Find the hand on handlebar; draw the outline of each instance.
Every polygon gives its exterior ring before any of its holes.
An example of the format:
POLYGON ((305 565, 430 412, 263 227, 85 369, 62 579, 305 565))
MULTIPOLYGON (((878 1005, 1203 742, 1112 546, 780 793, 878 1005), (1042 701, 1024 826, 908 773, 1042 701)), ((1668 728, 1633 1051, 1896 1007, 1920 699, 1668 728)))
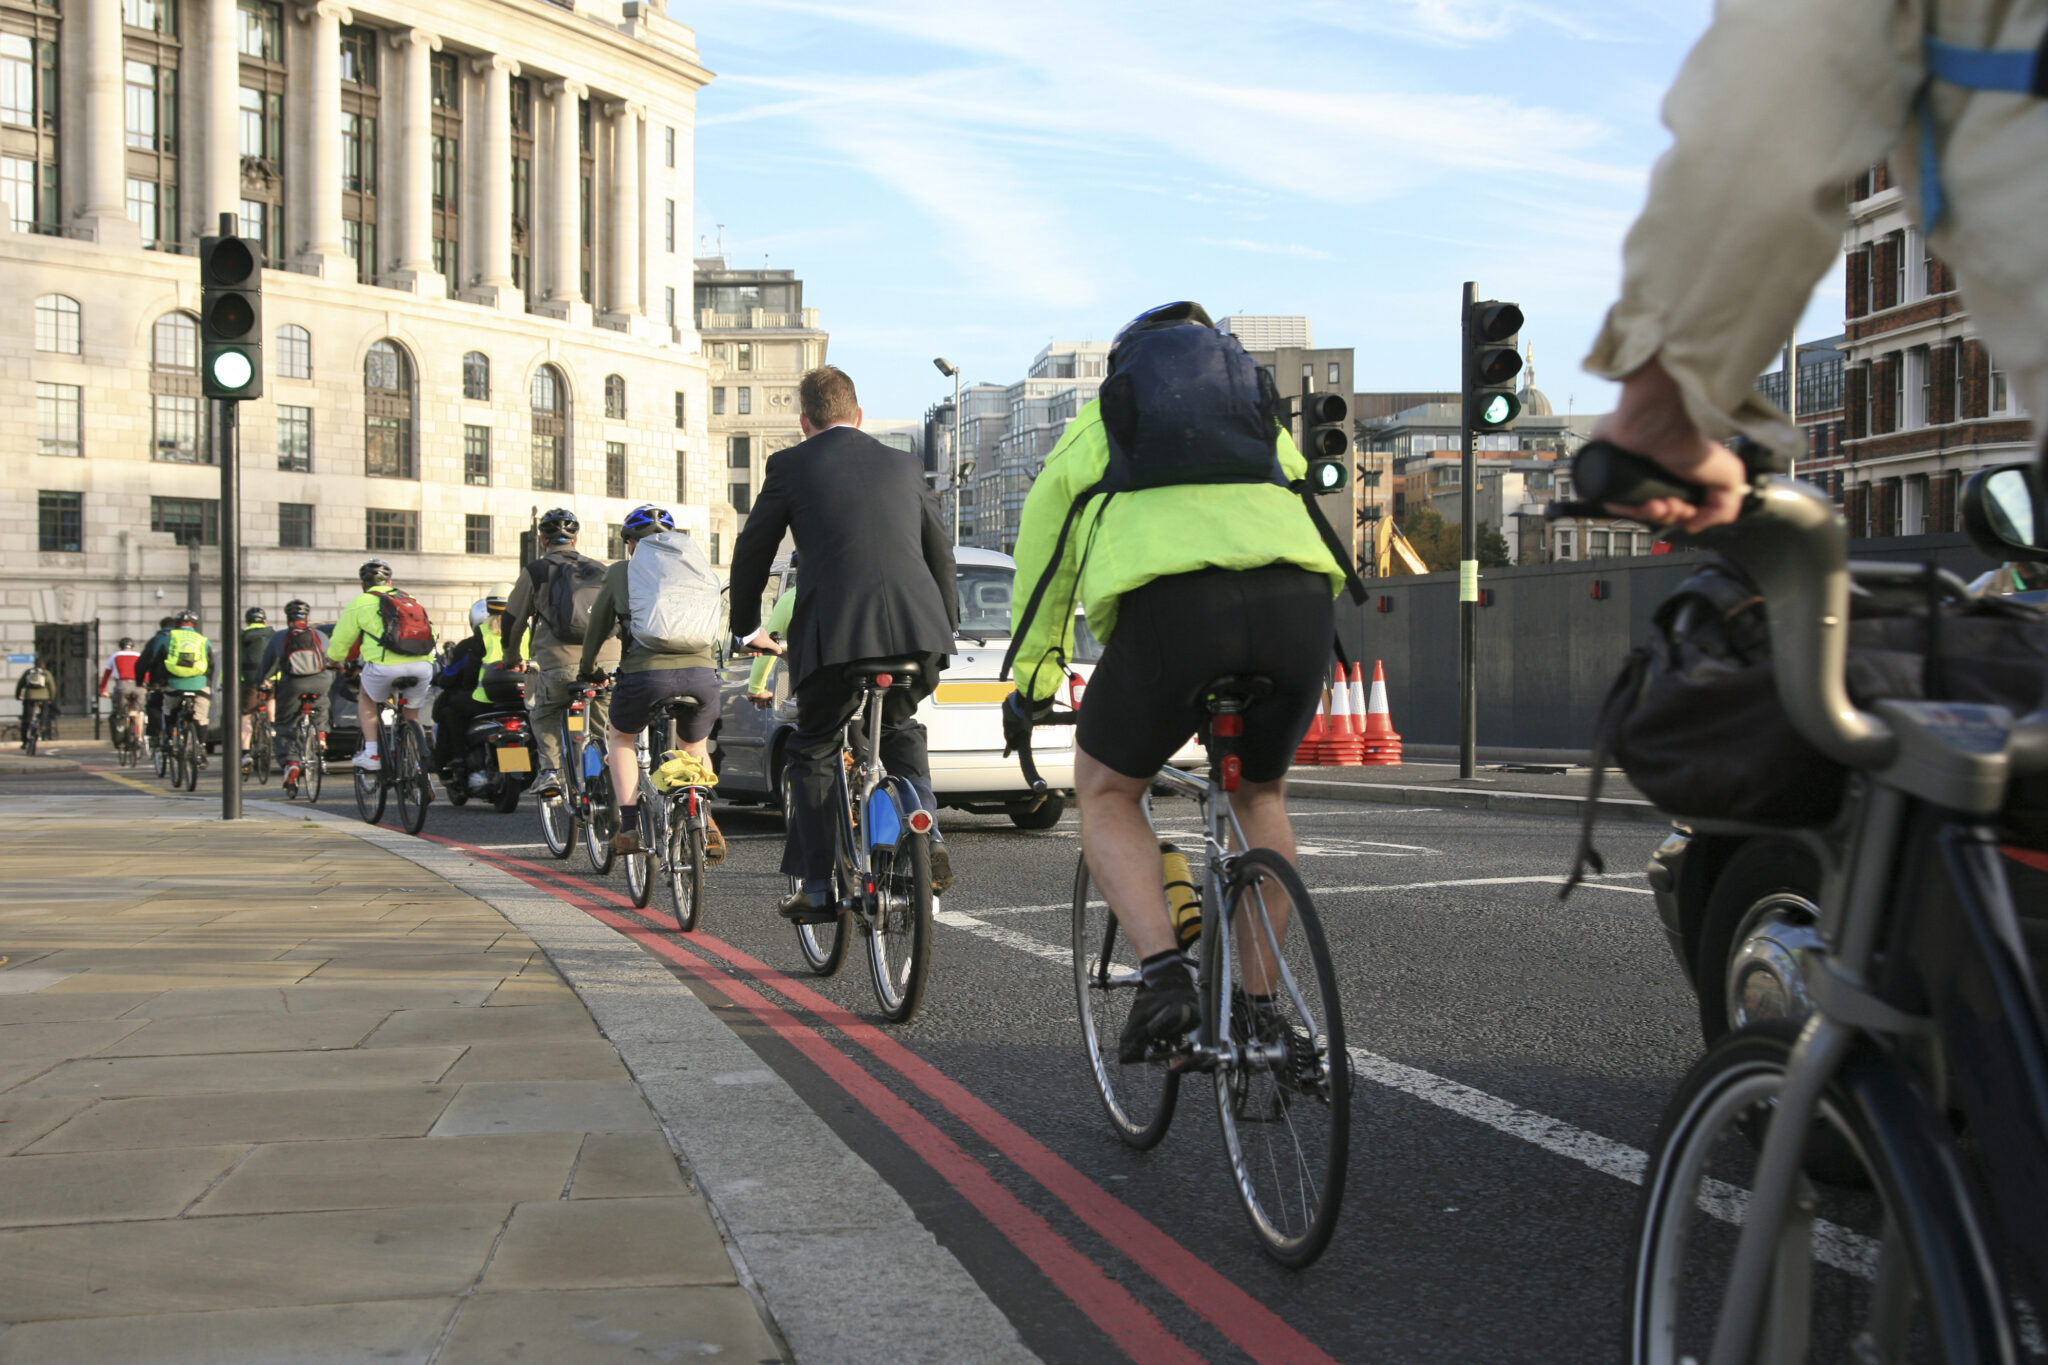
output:
POLYGON ((1622 394, 1614 411, 1598 421, 1591 434, 1593 440, 1604 440, 1655 462, 1670 474, 1701 489, 1699 502, 1665 496, 1634 504, 1608 504, 1612 513, 1655 526, 1680 526, 1691 534, 1735 520, 1750 489, 1748 471, 1741 458, 1725 445, 1708 439, 1687 414, 1678 385, 1654 358, 1623 379, 1622 394))
POLYGON ((1030 730, 1051 715, 1053 708, 1051 700, 1034 701, 1026 697, 1022 691, 1012 691, 1003 701, 1001 711, 1006 757, 1014 751, 1027 751, 1030 746, 1030 730))
POLYGON ((776 703, 772 691, 747 692, 747 700, 760 709, 769 709, 776 703))
POLYGON ((607 678, 606 670, 602 668, 592 668, 578 672, 578 681, 586 685, 599 686, 603 685, 607 678))
POLYGON ((765 630, 757 630, 752 636, 742 640, 737 640, 740 652, 756 655, 772 655, 779 656, 786 653, 786 645, 778 638, 765 630))

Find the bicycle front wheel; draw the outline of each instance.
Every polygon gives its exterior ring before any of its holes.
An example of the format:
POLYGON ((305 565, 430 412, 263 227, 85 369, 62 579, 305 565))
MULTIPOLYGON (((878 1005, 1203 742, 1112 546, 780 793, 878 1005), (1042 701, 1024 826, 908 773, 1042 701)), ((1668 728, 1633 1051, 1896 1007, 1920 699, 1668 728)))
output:
MULTIPOLYGON (((365 769, 351 764, 355 797, 359 816, 365 823, 376 824, 381 820, 386 807, 387 793, 382 771, 365 769)), ((386 763, 392 761, 392 756, 387 754, 386 763)))
POLYGON ((309 804, 317 802, 322 788, 324 769, 324 751, 318 731, 311 721, 302 724, 300 755, 300 790, 309 804))
POLYGON ((558 860, 568 859, 574 847, 576 821, 573 811, 571 794, 566 791, 550 797, 537 797, 536 807, 544 843, 551 855, 558 860))
POLYGON ((1239 857, 1225 893, 1224 930, 1207 940, 1204 987, 1208 1012, 1231 1055, 1214 1073, 1219 1120, 1239 1197, 1263 1249, 1277 1262, 1295 1269, 1315 1262, 1327 1245, 1338 1217, 1347 1171, 1351 1073, 1333 967, 1316 910, 1292 865, 1270 849, 1252 849, 1239 857))
POLYGON ((875 891, 869 903, 872 920, 868 940, 872 981, 882 1013, 890 1023, 904 1023, 913 1017, 921 1004, 931 965, 934 908, 928 836, 905 832, 894 850, 876 849, 872 871, 875 891))
MULTIPOLYGON (((800 952, 809 968, 816 976, 829 977, 838 971, 843 962, 848 942, 848 917, 843 910, 832 921, 816 924, 800 924, 795 926, 800 952)), ((794 827, 794 790, 787 780, 781 783, 785 831, 794 827)), ((792 876, 786 878, 789 894, 794 895, 802 886, 802 878, 792 876)), ((833 904, 842 901, 838 876, 835 871, 832 889, 833 904)))
POLYGON ((1091 898, 1091 880, 1085 857, 1077 858, 1072 911, 1073 965, 1078 1016, 1094 1082, 1113 1128, 1124 1143, 1143 1151, 1156 1145, 1168 1131, 1177 1102, 1181 1076, 1161 1062, 1126 1064, 1118 1059, 1120 1039, 1140 982, 1140 956, 1125 937, 1106 902, 1091 898))
POLYGON ((424 767, 425 742, 423 730, 417 722, 401 722, 398 737, 396 774, 394 778, 401 826, 408 834, 417 836, 423 827, 432 794, 431 780, 424 767))
MULTIPOLYGON (((2012 1358, 1996 1298, 1971 1263, 1979 1258, 1968 1193, 1958 1188, 1942 1155, 1949 1144, 1894 1065, 1870 1049, 1857 1050, 1822 1094, 1787 1216, 1776 1239, 1755 1344, 1743 1357, 1797 1360, 1823 1365, 1948 1363, 2012 1358)), ((1764 1141, 1784 1082, 1796 1035, 1782 1026, 1726 1034, 1692 1070, 1668 1109, 1646 1171, 1635 1229, 1628 1327, 1630 1362, 1670 1365, 1711 1358, 1764 1141)))
POLYGON ((252 725, 251 744, 251 754, 253 775, 259 785, 267 786, 272 775, 274 743, 268 725, 252 725))

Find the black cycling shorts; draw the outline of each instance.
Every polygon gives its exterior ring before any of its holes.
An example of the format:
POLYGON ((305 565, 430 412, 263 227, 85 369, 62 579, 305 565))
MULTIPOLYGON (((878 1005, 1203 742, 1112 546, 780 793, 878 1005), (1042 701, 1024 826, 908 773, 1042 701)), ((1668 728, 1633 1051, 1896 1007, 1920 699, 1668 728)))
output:
POLYGON ((1087 754, 1129 778, 1150 777, 1207 722, 1202 695, 1209 683, 1225 675, 1258 675, 1272 680, 1273 691, 1246 710, 1239 748, 1245 779, 1266 783, 1284 777, 1318 707, 1334 641, 1334 602, 1328 577, 1291 565, 1273 565, 1250 571, 1208 570, 1156 579, 1121 597, 1115 627, 1085 691, 1076 742, 1087 754))
POLYGON ((609 720, 611 727, 623 734, 636 734, 645 729, 656 705, 670 698, 689 694, 699 699, 700 707, 687 723, 677 727, 676 741, 696 742, 707 738, 718 718, 720 695, 718 672, 710 668, 691 668, 618 673, 615 678, 609 720))

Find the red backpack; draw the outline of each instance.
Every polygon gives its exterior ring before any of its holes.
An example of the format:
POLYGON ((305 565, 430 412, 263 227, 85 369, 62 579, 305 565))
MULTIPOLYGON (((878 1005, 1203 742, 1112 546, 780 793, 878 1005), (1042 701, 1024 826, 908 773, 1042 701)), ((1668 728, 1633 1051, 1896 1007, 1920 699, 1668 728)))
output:
POLYGON ((326 640, 309 625, 289 626, 281 657, 282 672, 295 677, 302 677, 322 672, 327 668, 326 640))
POLYGON ((401 590, 393 588, 388 592, 378 594, 380 617, 383 629, 379 643, 387 652, 416 657, 429 656, 434 650, 434 635, 430 619, 424 607, 415 599, 401 590))

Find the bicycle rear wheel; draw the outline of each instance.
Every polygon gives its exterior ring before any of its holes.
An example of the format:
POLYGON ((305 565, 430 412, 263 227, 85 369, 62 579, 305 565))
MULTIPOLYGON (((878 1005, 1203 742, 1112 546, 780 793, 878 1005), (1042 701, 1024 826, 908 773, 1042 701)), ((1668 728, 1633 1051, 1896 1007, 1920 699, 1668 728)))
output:
POLYGON ((423 731, 417 721, 401 721, 399 725, 396 774, 394 778, 401 826, 409 835, 418 835, 424 824, 427 808, 432 798, 432 783, 424 765, 425 743, 423 731))
MULTIPOLYGON (((1948 1134, 1939 1132, 1895 1065, 1868 1049, 1857 1050, 1823 1093, 1805 1150, 1827 1153, 1800 1175, 1776 1249, 1754 1357, 1846 1365, 2013 1359, 1995 1294, 1972 1263, 1989 1265, 1968 1212, 1971 1198, 1954 1181, 1948 1134)), ((1690 1072, 1666 1113, 1646 1173, 1635 1226, 1628 1328, 1630 1362, 1665 1364, 1710 1358, 1759 1159, 1797 1035, 1790 1029, 1766 1027, 1725 1035, 1690 1072)))
POLYGON ((583 840, 586 856, 593 871, 600 876, 609 874, 617 857, 611 839, 618 828, 617 811, 611 790, 609 772, 602 766, 597 776, 586 781, 587 814, 583 826, 583 840))
POLYGON ((1315 1262, 1327 1245, 1340 1209, 1347 1170, 1351 1074, 1333 966, 1315 909, 1293 866, 1271 849, 1253 849, 1240 856, 1225 892, 1225 929, 1206 942, 1206 1008, 1236 1056, 1215 1071, 1218 1115, 1240 1200, 1264 1250, 1279 1263, 1296 1269, 1315 1262))
MULTIPOLYGON (((843 911, 828 923, 795 925, 800 952, 809 968, 815 975, 829 977, 838 971, 843 962, 849 938, 848 915, 843 911)), ((788 781, 781 783, 785 831, 794 827, 794 791, 788 781)), ((832 890, 833 903, 839 903, 844 899, 835 869, 832 890)), ((802 887, 802 878, 792 876, 786 878, 789 893, 793 895, 802 887)))
POLYGON ((25 753, 30 756, 34 756, 37 750, 41 724, 39 708, 32 708, 29 720, 24 724, 23 745, 25 753))
POLYGON ((625 875, 631 900, 636 908, 646 908, 650 902, 656 878, 656 850, 667 851, 665 799, 642 774, 637 809, 637 823, 641 852, 623 856, 625 875))
POLYGON ((1091 880, 1085 857, 1077 858, 1072 909, 1073 966, 1078 1016, 1096 1087, 1112 1126, 1123 1142, 1142 1151, 1156 1145, 1168 1131, 1177 1102, 1181 1076, 1161 1062, 1125 1064, 1118 1057, 1120 1038, 1139 984, 1139 955, 1124 936, 1105 901, 1091 900, 1091 880))
POLYGON ((302 722, 300 742, 300 790, 309 803, 317 802, 322 788, 324 772, 324 752, 318 730, 310 720, 302 722))
POLYGON ((258 784, 267 786, 272 775, 274 742, 268 725, 260 722, 252 725, 250 751, 252 762, 252 773, 258 784))
POLYGON ((158 768, 159 774, 167 778, 173 791, 182 790, 185 780, 184 771, 185 751, 182 739, 182 728, 172 725, 163 736, 158 768))
POLYGON ((163 722, 160 717, 157 737, 152 749, 152 761, 155 775, 162 778, 167 776, 169 765, 168 741, 163 729, 163 722))
POLYGON ((676 920, 678 933, 689 933, 697 927, 702 907, 704 882, 704 853, 702 829, 681 811, 672 811, 668 826, 666 859, 663 870, 670 910, 676 920))
POLYGON ((908 1022, 920 1007, 931 965, 934 909, 928 836, 905 831, 894 850, 876 849, 871 873, 876 893, 869 901, 873 921, 868 937, 871 976, 882 1014, 891 1023, 908 1022))
MULTIPOLYGON (((381 820, 386 806, 388 793, 382 770, 368 770, 352 765, 350 767, 359 817, 366 823, 375 824, 381 820)), ((394 756, 387 752, 385 762, 390 763, 394 756)))
POLYGON ((204 746, 204 742, 196 722, 188 720, 181 729, 182 769, 187 792, 196 791, 204 746))

